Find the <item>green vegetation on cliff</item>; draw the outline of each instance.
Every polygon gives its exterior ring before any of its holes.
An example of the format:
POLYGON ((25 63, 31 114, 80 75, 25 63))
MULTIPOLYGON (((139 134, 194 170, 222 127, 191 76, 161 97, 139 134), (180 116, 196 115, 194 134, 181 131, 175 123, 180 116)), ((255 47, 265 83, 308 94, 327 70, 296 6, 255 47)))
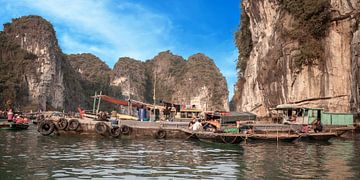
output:
MULTIPOLYGON (((79 105, 89 110, 92 107, 93 99, 90 97, 94 95, 95 91, 101 92, 104 94, 117 98, 121 98, 122 96, 120 87, 111 86, 110 83, 112 76, 112 72, 110 68, 102 61, 97 57, 91 54, 85 53, 86 54, 65 55, 65 60, 63 68, 64 73, 65 91, 65 107, 68 106, 67 110, 68 109, 75 109, 79 105)), ((106 110, 110 110, 116 106, 111 104, 106 103, 102 103, 102 108, 106 110)))
POLYGON ((235 34, 235 39, 236 47, 237 45, 239 51, 239 55, 237 63, 237 67, 236 67, 239 73, 244 73, 246 68, 247 62, 250 56, 251 50, 252 52, 253 45, 251 37, 250 25, 250 21, 249 16, 245 13, 244 8, 242 9, 241 18, 240 28, 235 34))
POLYGON ((28 96, 27 77, 25 76, 25 72, 35 71, 33 60, 37 58, 36 55, 29 53, 26 51, 21 49, 20 46, 15 43, 4 33, 0 31, 0 109, 7 108, 11 105, 17 108, 22 108, 27 105, 28 101, 28 96))
POLYGON ((131 97, 136 100, 144 101, 148 103, 153 103, 154 89, 156 101, 163 101, 190 105, 193 100, 199 101, 207 106, 209 111, 210 109, 219 110, 225 110, 228 105, 225 104, 228 96, 228 93, 226 81, 219 70, 211 59, 203 54, 199 53, 192 56, 187 60, 179 56, 173 54, 169 51, 160 52, 160 53, 152 59, 145 62, 143 62, 128 58, 120 58, 116 64, 113 71, 115 76, 113 81, 124 89, 124 95, 127 95, 130 87, 128 79, 130 78, 131 86, 131 97))
POLYGON ((330 4, 330 0, 278 0, 281 8, 285 10, 292 15, 295 19, 295 24, 290 31, 286 32, 285 31, 285 35, 299 42, 299 52, 295 58, 296 67, 300 68, 304 65, 311 65, 317 60, 321 61, 324 55, 324 49, 322 40, 327 34, 329 28, 331 19, 330 4))

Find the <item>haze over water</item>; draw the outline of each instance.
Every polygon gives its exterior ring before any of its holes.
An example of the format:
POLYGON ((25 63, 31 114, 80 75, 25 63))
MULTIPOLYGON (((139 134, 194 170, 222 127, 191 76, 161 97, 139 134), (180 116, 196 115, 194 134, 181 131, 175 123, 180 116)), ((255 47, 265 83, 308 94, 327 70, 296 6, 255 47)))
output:
POLYGON ((37 133, 33 125, 28 131, 20 131, 16 132, 0 130, 0 179, 95 179, 112 179, 116 178, 133 179, 146 179, 150 178, 163 179, 286 179, 360 179, 360 135, 347 139, 335 139, 327 143, 308 143, 304 142, 292 143, 280 143, 272 142, 250 143, 238 145, 219 145, 179 140, 126 140, 96 137, 74 136, 43 136, 37 133))

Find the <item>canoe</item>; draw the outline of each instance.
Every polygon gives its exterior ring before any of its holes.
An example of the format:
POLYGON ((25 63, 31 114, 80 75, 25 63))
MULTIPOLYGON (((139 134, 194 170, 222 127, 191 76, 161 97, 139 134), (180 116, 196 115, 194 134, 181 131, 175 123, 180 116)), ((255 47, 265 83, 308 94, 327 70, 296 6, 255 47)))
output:
POLYGON ((9 131, 10 130, 24 130, 28 129, 29 125, 30 124, 21 123, 23 124, 10 123, 9 131))

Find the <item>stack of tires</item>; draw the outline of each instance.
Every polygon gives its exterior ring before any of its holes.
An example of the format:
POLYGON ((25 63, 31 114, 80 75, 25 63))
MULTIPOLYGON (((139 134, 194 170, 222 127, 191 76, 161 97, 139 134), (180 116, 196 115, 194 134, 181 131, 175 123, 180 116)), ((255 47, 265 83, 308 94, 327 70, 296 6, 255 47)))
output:
POLYGON ((38 125, 38 130, 42 135, 47 136, 52 134, 55 130, 74 131, 78 131, 80 126, 80 122, 76 119, 72 119, 68 121, 67 119, 63 118, 59 119, 55 124, 52 120, 47 120, 41 121, 38 125))
POLYGON ((132 131, 132 128, 128 126, 124 125, 120 126, 121 127, 115 126, 110 127, 107 123, 103 122, 99 122, 95 124, 95 130, 97 134, 104 136, 110 136, 114 138, 118 138, 122 136, 120 135, 130 135, 132 131))

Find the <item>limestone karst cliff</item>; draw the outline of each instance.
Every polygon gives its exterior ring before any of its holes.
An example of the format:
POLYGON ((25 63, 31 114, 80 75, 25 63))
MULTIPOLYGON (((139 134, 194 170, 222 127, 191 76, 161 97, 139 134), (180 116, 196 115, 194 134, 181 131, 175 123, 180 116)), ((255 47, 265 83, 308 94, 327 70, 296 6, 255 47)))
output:
POLYGON ((130 96, 135 99, 147 102, 153 102, 154 94, 157 101, 161 100, 185 105, 196 105, 198 108, 210 110, 228 110, 228 94, 227 85, 225 79, 222 75, 219 70, 211 59, 202 54, 197 54, 190 57, 188 61, 179 56, 175 55, 168 51, 160 53, 152 59, 145 62, 138 61, 128 58, 120 58, 114 68, 114 77, 112 84, 122 87, 124 95, 130 96))
POLYGON ((169 52, 162 52, 152 59, 145 62, 137 61, 130 58, 120 58, 112 71, 103 61, 91 54, 65 55, 59 47, 54 28, 48 21, 39 16, 24 16, 4 25, 4 31, 0 33, 0 109, 10 105, 21 110, 75 110, 79 105, 85 108, 92 108, 92 96, 96 90, 118 98, 126 98, 130 95, 132 99, 153 103, 154 87, 157 100, 163 100, 176 103, 189 104, 195 104, 204 109, 228 110, 228 94, 226 81, 212 60, 202 54, 197 54, 186 60, 169 52))
MULTIPOLYGON (((3 36, 6 36, 6 41, 13 43, 20 49, 24 50, 29 53, 33 54, 34 56, 28 60, 27 64, 33 67, 21 72, 19 81, 14 82, 15 84, 22 82, 27 89, 19 88, 24 91, 27 91, 22 98, 32 105, 43 109, 50 108, 59 108, 63 107, 64 101, 64 93, 63 74, 61 70, 62 58, 60 49, 56 37, 55 32, 49 22, 38 16, 29 16, 21 18, 13 19, 12 23, 8 23, 4 25, 4 31, 2 32, 3 36)), ((17 64, 13 72, 9 73, 18 73, 17 68, 21 69, 27 66, 26 64, 17 64)), ((2 57, 11 64, 14 59, 4 56, 2 57)), ((7 49, 2 49, 2 53, 6 53, 7 49)), ((24 104, 18 100, 18 104, 24 104)), ((21 60, 20 56, 17 60, 21 60)), ((2 91, 10 91, 5 89, 2 91)), ((10 49, 11 51, 15 49, 10 49)))
MULTIPOLYGON (((110 85, 111 80, 113 76, 113 72, 108 66, 107 64, 94 55, 87 53, 82 54, 74 54, 66 55, 66 62, 70 64, 68 70, 73 72, 66 75, 70 82, 74 81, 67 86, 65 95, 67 96, 71 95, 72 97, 67 104, 73 109, 79 105, 85 108, 90 108, 93 104, 93 99, 89 98, 95 94, 93 93, 102 91, 102 93, 110 96, 118 98, 122 98, 122 92, 120 87, 110 85)), ((106 109, 117 107, 107 103, 102 103, 102 107, 106 109)), ((67 81, 64 82, 67 83, 67 81)))
POLYGON ((236 35, 236 40, 240 55, 238 62, 239 78, 233 99, 233 108, 242 111, 252 111, 261 116, 268 115, 269 109, 283 103, 292 103, 314 107, 320 107, 330 111, 339 112, 359 111, 359 68, 360 34, 359 30, 360 10, 360 2, 356 0, 343 1, 339 0, 321 0, 317 1, 307 0, 243 0, 242 5, 241 25, 236 35))

